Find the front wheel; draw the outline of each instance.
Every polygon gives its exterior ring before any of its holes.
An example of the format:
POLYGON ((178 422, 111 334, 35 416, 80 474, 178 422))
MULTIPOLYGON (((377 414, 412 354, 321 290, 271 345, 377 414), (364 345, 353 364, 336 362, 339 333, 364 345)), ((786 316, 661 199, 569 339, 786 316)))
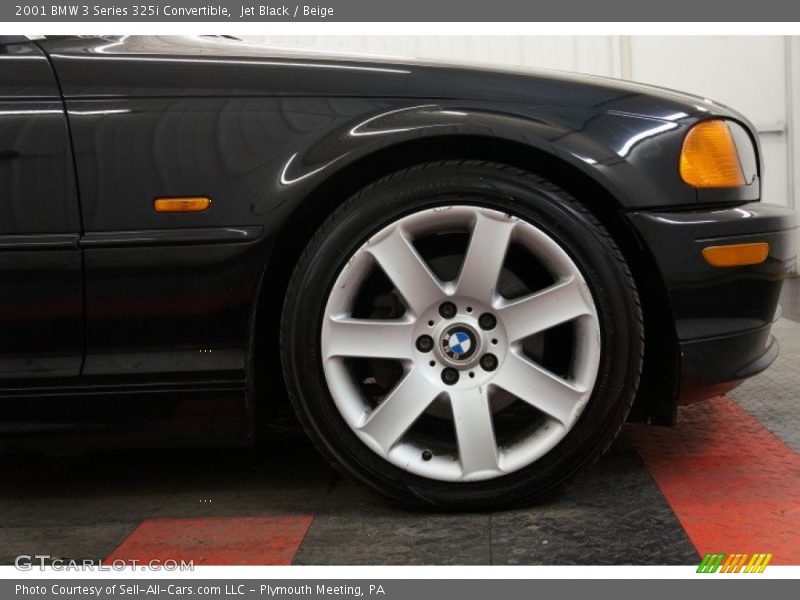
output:
POLYGON ((452 507, 481 508, 525 500, 548 492, 600 457, 618 432, 635 394, 642 363, 643 327, 637 292, 626 263, 608 234, 583 206, 565 192, 536 176, 494 163, 448 162, 423 165, 389 176, 362 190, 331 216, 308 245, 295 270, 285 302, 281 341, 285 378, 296 412, 309 435, 332 464, 383 493, 402 501, 452 507))

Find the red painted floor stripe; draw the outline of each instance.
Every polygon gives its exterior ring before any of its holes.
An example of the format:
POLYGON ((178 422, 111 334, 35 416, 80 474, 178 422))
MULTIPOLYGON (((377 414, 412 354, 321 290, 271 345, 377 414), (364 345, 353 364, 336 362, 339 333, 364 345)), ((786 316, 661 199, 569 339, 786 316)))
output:
POLYGON ((734 402, 725 396, 681 408, 677 428, 671 429, 635 425, 628 429, 642 458, 701 557, 708 552, 739 553, 773 553, 772 564, 800 564, 800 456, 778 439, 734 402))
POLYGON ((168 519, 147 519, 104 561, 108 564, 114 560, 139 561, 140 565, 152 560, 193 560, 195 565, 287 565, 291 563, 313 519, 311 515, 282 515, 278 516, 182 518, 168 519))

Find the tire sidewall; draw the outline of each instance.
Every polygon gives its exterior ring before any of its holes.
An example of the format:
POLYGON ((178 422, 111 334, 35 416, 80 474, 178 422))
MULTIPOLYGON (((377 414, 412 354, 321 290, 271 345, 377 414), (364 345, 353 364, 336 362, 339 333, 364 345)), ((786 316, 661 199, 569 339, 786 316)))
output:
POLYGON ((610 237, 589 212, 567 194, 540 178, 504 166, 482 164, 445 164, 413 169, 377 182, 349 200, 321 228, 299 262, 287 297, 282 324, 282 351, 287 384, 297 415, 321 451, 339 468, 381 492, 401 500, 435 505, 472 507, 511 503, 546 493, 595 460, 612 441, 628 412, 641 370, 642 322, 636 292, 624 261, 610 237), (542 458, 519 470, 494 479, 472 482, 446 482, 427 479, 400 469, 367 448, 342 418, 329 392, 322 365, 320 337, 322 319, 330 290, 348 259, 372 235, 389 224, 413 212, 449 204, 472 204, 507 212, 533 224, 558 242, 580 269, 595 301, 601 332, 601 356, 595 387, 579 419, 565 437, 542 458))

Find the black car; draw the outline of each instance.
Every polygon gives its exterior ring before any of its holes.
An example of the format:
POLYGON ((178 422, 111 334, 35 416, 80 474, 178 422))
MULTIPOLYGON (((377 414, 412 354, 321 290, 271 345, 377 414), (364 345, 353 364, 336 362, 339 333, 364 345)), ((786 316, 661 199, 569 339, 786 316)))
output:
MULTIPOLYGON (((770 332, 784 275, 794 267, 798 221, 792 211, 761 203, 761 162, 755 130, 741 114, 707 99, 633 83, 577 75, 456 67, 397 60, 279 51, 221 38, 73 37, 4 37, 0 43, 0 357, 2 442, 16 448, 23 439, 77 438, 98 434, 122 443, 213 399, 233 409, 204 435, 207 443, 255 441, 285 388, 299 420, 320 451, 343 472, 398 500, 467 509, 521 501, 546 493, 598 459, 627 419, 670 426, 680 401, 712 397, 768 367, 779 350, 770 332)), ((164 445, 183 439, 160 431, 164 445)))

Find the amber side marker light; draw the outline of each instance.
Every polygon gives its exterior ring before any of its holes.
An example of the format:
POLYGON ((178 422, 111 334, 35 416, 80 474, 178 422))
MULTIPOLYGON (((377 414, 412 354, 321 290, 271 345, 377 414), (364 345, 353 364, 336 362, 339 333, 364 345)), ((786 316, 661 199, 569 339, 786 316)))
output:
POLYGON ((689 131, 684 141, 680 157, 680 175, 684 182, 697 188, 742 187, 746 184, 734 139, 725 121, 717 119, 700 122, 689 131))
POLYGON ((173 198, 158 198, 154 200, 154 210, 161 213, 168 212, 200 212, 205 210, 210 206, 211 202, 210 198, 206 197, 177 197, 173 198))
POLYGON ((767 259, 769 252, 769 245, 766 241, 756 243, 736 244, 720 246, 712 246, 702 249, 702 255, 708 264, 715 267, 728 267, 752 265, 763 263, 767 259))

